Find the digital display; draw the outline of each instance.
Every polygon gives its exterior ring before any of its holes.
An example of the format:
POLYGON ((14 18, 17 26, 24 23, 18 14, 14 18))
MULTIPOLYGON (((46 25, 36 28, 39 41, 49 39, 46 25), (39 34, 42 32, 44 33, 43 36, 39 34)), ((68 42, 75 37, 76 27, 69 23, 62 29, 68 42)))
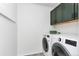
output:
POLYGON ((77 41, 74 41, 66 39, 65 42, 65 43, 73 46, 77 46, 77 41))

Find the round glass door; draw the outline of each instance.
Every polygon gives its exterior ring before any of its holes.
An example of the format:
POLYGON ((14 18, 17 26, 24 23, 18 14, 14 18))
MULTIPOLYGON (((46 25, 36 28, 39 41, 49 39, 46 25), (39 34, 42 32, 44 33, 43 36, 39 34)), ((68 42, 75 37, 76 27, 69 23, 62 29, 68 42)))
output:
POLYGON ((43 48, 45 52, 48 52, 48 43, 46 38, 43 38, 42 45, 43 43, 43 48))
POLYGON ((69 54, 65 48, 61 45, 59 43, 55 43, 54 45, 53 43, 52 50, 52 56, 69 56, 69 54))

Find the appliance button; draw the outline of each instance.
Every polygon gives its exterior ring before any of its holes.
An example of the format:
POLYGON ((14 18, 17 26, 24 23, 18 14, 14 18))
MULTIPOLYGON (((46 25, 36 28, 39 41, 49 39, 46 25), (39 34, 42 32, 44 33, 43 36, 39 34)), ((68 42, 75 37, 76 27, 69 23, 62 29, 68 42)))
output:
POLYGON ((51 36, 47 35, 48 38, 51 36))
POLYGON ((60 43, 61 39, 61 38, 59 38, 58 40, 60 43))

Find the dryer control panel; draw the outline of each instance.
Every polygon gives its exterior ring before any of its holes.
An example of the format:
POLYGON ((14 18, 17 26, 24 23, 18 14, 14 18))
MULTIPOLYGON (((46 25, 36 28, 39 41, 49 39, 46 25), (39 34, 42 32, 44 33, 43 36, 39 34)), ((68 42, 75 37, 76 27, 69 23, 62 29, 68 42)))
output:
POLYGON ((77 45, 77 41, 73 41, 68 39, 65 39, 65 43, 76 47, 77 45))

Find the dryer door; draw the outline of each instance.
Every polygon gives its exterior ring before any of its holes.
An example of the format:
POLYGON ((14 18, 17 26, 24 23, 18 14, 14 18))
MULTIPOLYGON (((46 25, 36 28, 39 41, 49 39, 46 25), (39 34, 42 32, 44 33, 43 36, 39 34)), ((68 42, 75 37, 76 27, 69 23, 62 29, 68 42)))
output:
POLYGON ((48 47, 49 49, 48 43, 46 38, 43 38, 42 45, 43 43, 43 48, 45 52, 48 52, 48 47))
POLYGON ((59 43, 55 43, 54 45, 53 43, 52 50, 52 55, 55 56, 69 56, 70 55, 68 51, 60 44, 59 43))

